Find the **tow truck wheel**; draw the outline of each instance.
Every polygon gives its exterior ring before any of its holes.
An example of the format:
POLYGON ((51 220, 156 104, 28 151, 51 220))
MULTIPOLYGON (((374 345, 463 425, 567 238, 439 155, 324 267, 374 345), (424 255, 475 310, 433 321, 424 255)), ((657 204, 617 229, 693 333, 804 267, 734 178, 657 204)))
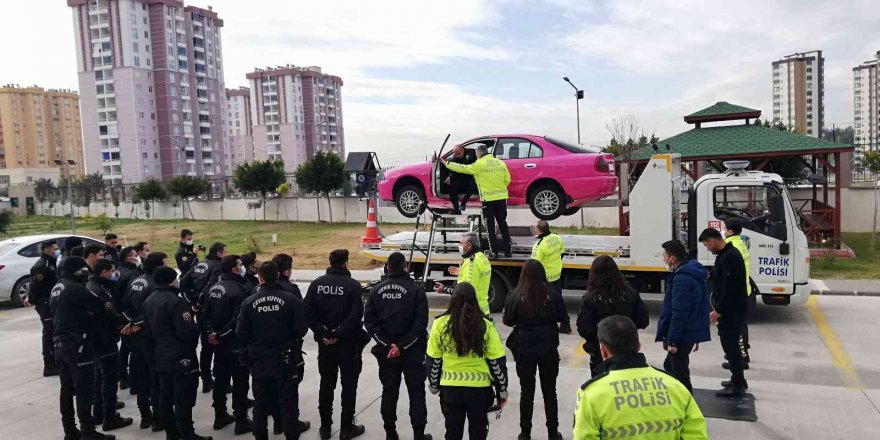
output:
POLYGON ((502 311, 506 302, 508 294, 510 293, 510 289, 504 279, 500 276, 493 273, 490 280, 489 295, 488 299, 490 312, 495 313, 502 311))

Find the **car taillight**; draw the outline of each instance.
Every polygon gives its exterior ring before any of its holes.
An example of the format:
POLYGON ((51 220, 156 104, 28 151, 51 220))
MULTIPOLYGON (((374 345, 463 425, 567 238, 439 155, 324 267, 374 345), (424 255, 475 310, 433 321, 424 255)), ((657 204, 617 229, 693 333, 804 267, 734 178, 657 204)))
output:
POLYGON ((613 159, 606 156, 599 156, 596 161, 595 164, 596 171, 603 173, 607 173, 613 170, 613 159))

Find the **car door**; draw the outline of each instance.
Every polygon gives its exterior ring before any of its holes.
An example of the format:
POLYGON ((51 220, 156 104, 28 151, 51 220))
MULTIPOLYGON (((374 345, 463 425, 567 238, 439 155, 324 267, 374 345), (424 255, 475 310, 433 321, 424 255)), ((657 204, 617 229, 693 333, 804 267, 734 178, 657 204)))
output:
POLYGON ((509 198, 508 202, 512 205, 521 205, 527 203, 527 196, 526 192, 530 184, 539 177, 542 171, 543 153, 542 149, 528 140, 520 138, 500 138, 497 143, 493 152, 496 158, 504 161, 508 168, 512 180, 508 188, 509 198))

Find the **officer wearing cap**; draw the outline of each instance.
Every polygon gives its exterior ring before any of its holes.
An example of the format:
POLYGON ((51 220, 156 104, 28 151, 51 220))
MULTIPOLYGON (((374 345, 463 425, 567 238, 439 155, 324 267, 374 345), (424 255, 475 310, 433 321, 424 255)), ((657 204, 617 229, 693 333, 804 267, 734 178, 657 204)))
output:
POLYGON ((188 229, 182 229, 180 233, 180 242, 175 254, 176 265, 181 274, 186 274, 194 266, 199 263, 198 257, 193 240, 193 232, 188 229))
POLYGON ((199 375, 199 367, 196 355, 196 347, 199 337, 199 331, 190 306, 187 301, 180 297, 178 288, 173 285, 178 277, 174 269, 163 266, 155 269, 151 277, 155 287, 143 306, 145 319, 155 339, 156 355, 156 367, 160 383, 162 420, 166 421, 166 437, 170 439, 201 440, 211 440, 211 437, 204 437, 196 434, 193 427, 192 410, 196 403, 199 375))
POLYGON ((58 365, 61 385, 60 398, 60 409, 65 436, 65 440, 112 440, 116 437, 97 432, 91 412, 94 393, 94 355, 88 335, 89 328, 93 320, 112 319, 110 312, 113 306, 111 302, 101 300, 86 289, 85 284, 89 277, 90 271, 84 259, 74 256, 68 256, 63 261, 59 270, 60 280, 51 290, 50 305, 54 318, 54 330, 53 337, 55 356, 58 365), (80 431, 76 427, 75 416, 80 420, 80 431), (76 403, 76 410, 74 410, 74 395, 76 403))
POLYGON ((649 366, 644 355, 639 352, 640 346, 636 325, 627 317, 616 315, 604 319, 598 323, 598 336, 601 354, 604 360, 598 367, 598 374, 578 389, 573 436, 575 440, 622 438, 645 432, 651 439, 670 440, 686 439, 691 440, 708 439, 705 420, 697 404, 686 387, 667 373, 649 366))
POLYGON ((55 241, 47 241, 40 244, 40 257, 34 264, 30 271, 31 283, 27 297, 24 301, 25 305, 34 307, 41 321, 42 327, 42 333, 43 377, 57 375, 58 371, 53 352, 53 344, 52 340, 54 331, 53 316, 49 306, 50 292, 58 281, 56 264, 60 253, 58 246, 55 241))

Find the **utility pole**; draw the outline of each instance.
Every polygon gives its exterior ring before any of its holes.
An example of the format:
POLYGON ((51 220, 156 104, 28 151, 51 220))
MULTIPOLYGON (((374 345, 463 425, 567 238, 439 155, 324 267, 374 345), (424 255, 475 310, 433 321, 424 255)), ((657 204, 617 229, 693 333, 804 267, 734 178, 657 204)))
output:
POLYGON ((563 79, 573 87, 575 91, 576 105, 577 130, 577 136, 578 144, 581 144, 580 126, 579 115, 579 100, 584 99, 584 91, 579 89, 570 81, 568 77, 563 77, 563 79))
POLYGON ((76 225, 73 207, 72 186, 71 182, 72 178, 70 171, 70 166, 77 164, 75 161, 69 159, 65 162, 57 159, 53 161, 60 167, 65 167, 67 171, 66 173, 67 185, 67 196, 70 207, 70 222, 71 226, 72 234, 76 234, 76 225))

